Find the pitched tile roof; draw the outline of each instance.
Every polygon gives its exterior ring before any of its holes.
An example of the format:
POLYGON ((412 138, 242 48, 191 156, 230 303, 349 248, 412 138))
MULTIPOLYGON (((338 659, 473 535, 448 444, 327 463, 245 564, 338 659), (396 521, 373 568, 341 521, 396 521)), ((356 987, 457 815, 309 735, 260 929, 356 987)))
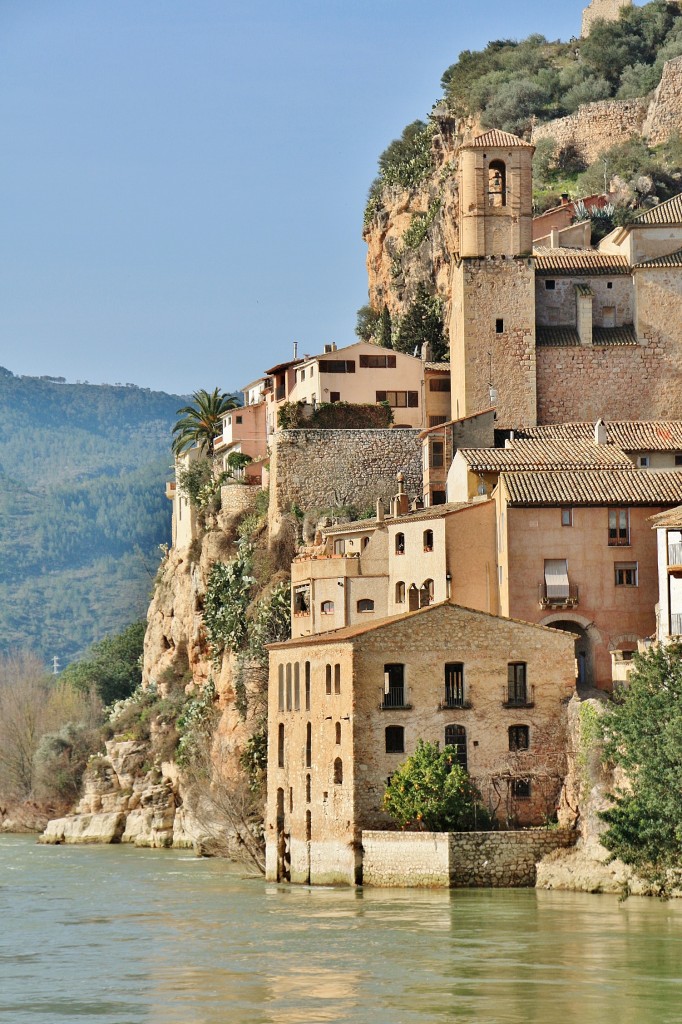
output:
POLYGON ((682 225, 682 194, 678 194, 670 199, 659 204, 647 210, 636 218, 634 222, 635 226, 644 225, 664 225, 675 224, 682 225))
POLYGON ((558 276, 609 276, 630 274, 630 268, 626 256, 609 254, 588 250, 565 248, 554 248, 536 247, 534 250, 536 273, 545 276, 553 275, 558 276))
POLYGON ((637 345, 638 343, 635 329, 633 324, 629 324, 618 327, 607 327, 593 326, 593 345, 598 346, 622 346, 637 345))
POLYGON ((536 345, 543 347, 574 347, 580 345, 580 339, 577 328, 568 326, 538 326, 536 329, 536 345))
MULTIPOLYGON (((627 452, 642 451, 682 451, 682 419, 668 421, 607 421, 606 425, 608 441, 618 446, 627 452)), ((589 422, 551 424, 520 428, 516 433, 518 437, 556 438, 593 440, 595 425, 589 422)))
POLYGON ((553 469, 589 468, 617 468, 634 471, 633 464, 624 451, 613 444, 599 444, 586 440, 567 440, 549 438, 513 440, 508 448, 460 448, 458 453, 474 473, 553 469))
POLYGON ((662 512, 650 517, 650 521, 654 524, 653 528, 682 528, 682 505, 678 507, 662 512))
POLYGON ((502 148, 517 147, 532 148, 532 144, 525 141, 516 135, 496 129, 492 129, 474 138, 470 143, 466 144, 463 148, 469 146, 477 148, 502 148))
POLYGON ((675 470, 652 471, 632 469, 628 470, 614 469, 577 469, 569 471, 502 473, 500 478, 507 490, 510 505, 519 506, 593 506, 622 505, 637 506, 676 505, 682 503, 682 473, 675 470))
MULTIPOLYGON (((406 523, 441 517, 459 511, 470 506, 472 502, 446 503, 417 510, 397 518, 387 517, 382 521, 383 525, 394 525, 399 522, 406 523)), ((331 526, 321 529, 324 537, 343 533, 351 533, 373 530, 380 524, 376 518, 354 521, 331 526)))
POLYGON ((678 267, 682 266, 682 248, 670 254, 643 261, 635 265, 636 268, 665 267, 678 267))

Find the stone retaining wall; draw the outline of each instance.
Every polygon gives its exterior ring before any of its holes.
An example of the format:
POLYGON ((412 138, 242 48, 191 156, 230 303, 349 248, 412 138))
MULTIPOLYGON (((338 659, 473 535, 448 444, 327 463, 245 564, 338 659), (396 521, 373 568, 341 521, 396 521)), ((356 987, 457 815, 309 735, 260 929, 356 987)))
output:
POLYGON ((559 151, 569 146, 575 147, 587 163, 594 162, 602 151, 641 134, 648 107, 647 101, 643 99, 605 100, 583 105, 573 114, 537 126, 532 132, 532 141, 536 146, 539 140, 547 138, 554 140, 559 151))
POLYGON ((485 887, 504 888, 529 887, 535 886, 537 862, 554 850, 572 847, 577 834, 567 829, 529 829, 515 832, 428 833, 362 831, 363 859, 363 884, 381 887, 404 887, 465 888, 485 887))
POLYGON ((422 494, 422 452, 418 429, 335 430, 303 429, 277 432, 270 440, 271 507, 278 512, 288 511, 293 503, 304 511, 350 505, 363 509, 375 506, 378 496, 386 501, 396 493, 396 474, 400 469, 405 475, 405 486, 410 497, 422 494))
POLYGON ((228 513, 235 513, 248 510, 253 507, 261 490, 260 485, 225 484, 221 488, 221 511, 228 513))

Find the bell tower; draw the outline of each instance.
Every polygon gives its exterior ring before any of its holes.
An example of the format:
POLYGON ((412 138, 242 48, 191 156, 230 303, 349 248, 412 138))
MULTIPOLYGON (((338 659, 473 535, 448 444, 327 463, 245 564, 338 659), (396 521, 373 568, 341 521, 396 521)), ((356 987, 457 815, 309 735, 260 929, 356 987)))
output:
POLYGON ((496 407, 498 426, 511 428, 536 424, 535 303, 535 274, 532 253, 532 160, 535 147, 516 136, 492 129, 462 146, 459 152, 460 250, 453 270, 450 338, 453 420, 496 407))

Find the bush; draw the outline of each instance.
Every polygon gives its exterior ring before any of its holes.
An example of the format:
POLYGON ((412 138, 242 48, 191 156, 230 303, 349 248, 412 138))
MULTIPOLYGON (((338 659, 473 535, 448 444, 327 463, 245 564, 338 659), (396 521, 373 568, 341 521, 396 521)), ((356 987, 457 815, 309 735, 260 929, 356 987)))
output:
POLYGON ((99 730, 80 724, 71 722, 63 726, 58 732, 45 734, 41 739, 34 756, 36 795, 39 800, 50 802, 55 800, 72 802, 79 794, 83 774, 92 755, 100 750, 102 742, 99 730))
POLYGON ((237 557, 230 563, 216 562, 211 569, 207 584, 204 606, 204 624, 214 663, 218 661, 224 650, 237 651, 244 643, 247 631, 246 614, 255 581, 251 574, 252 562, 252 548, 247 544, 241 541, 237 557))
POLYGON ((61 675, 62 681, 84 692, 94 689, 106 706, 130 696, 142 682, 142 660, 146 621, 141 621, 132 624, 115 636, 107 636, 93 645, 83 659, 68 666, 61 675))
POLYGON ((386 429, 392 424, 392 413, 390 407, 384 403, 370 404, 339 402, 318 404, 312 412, 310 406, 303 402, 297 403, 285 403, 278 409, 278 425, 280 429, 386 429))
POLYGON ((479 795, 466 772, 457 762, 457 749, 448 745, 441 751, 437 745, 419 739, 416 750, 390 778, 383 798, 383 807, 400 828, 426 831, 467 831, 490 826, 489 814, 478 804, 479 795))
POLYGON ((442 301, 438 298, 429 294, 424 286, 420 285, 415 299, 410 305, 406 313, 395 327, 393 337, 393 349, 412 355, 416 351, 418 355, 424 342, 431 346, 431 360, 436 361, 449 360, 449 345, 444 332, 443 308, 442 301))

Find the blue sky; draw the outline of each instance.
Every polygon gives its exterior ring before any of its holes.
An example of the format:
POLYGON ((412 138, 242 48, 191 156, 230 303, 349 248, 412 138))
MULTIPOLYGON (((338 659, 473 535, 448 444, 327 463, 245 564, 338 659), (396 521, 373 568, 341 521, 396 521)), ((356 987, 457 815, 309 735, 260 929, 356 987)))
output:
POLYGON ((441 73, 465 49, 480 49, 490 38, 522 38, 533 31, 564 40, 579 32, 582 3, 502 2, 470 5, 457 0, 267 0, 247 4, 227 0, 0 0, 0 363, 16 373, 60 375, 93 383, 127 382, 183 394, 201 387, 238 388, 290 353, 295 339, 306 352, 319 352, 325 342, 352 343, 356 309, 366 301, 365 247, 361 235, 363 207, 380 152, 410 121, 426 115, 438 97, 441 73))

